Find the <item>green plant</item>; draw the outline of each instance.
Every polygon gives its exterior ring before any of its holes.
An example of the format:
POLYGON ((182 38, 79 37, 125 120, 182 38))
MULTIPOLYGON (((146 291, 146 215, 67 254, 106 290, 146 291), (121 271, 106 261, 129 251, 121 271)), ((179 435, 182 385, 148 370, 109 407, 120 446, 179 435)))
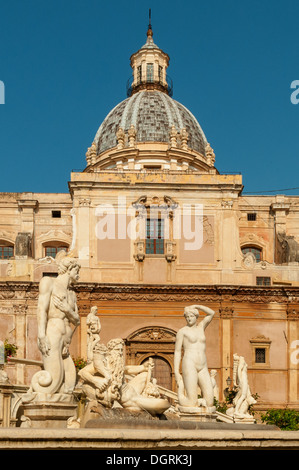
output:
POLYGON ((214 406, 215 406, 217 411, 222 413, 225 414, 228 408, 233 404, 233 400, 236 394, 236 392, 237 391, 233 390, 226 389, 225 394, 225 400, 224 402, 220 402, 215 399, 214 400, 214 406))
POLYGON ((4 346, 5 361, 6 363, 9 357, 13 357, 16 355, 18 347, 15 344, 9 343, 7 339, 5 339, 4 346))
POLYGON ((82 358, 73 358, 74 363, 77 370, 78 371, 85 367, 87 363, 87 361, 82 358))
POLYGON ((227 402, 221 402, 217 401, 214 397, 214 406, 215 406, 217 411, 221 413, 225 414, 228 408, 228 406, 227 402))
MULTIPOLYGON (((226 397, 224 402, 218 402, 215 398, 214 401, 214 407, 215 405, 217 411, 225 414, 228 408, 233 405, 233 402, 235 397, 237 393, 237 389, 227 389, 226 392, 226 397)), ((248 413, 252 415, 254 415, 253 406, 254 405, 249 405, 248 409, 248 413)), ((256 402, 259 397, 257 393, 252 395, 256 402)))
MULTIPOLYGON (((254 409, 253 411, 254 404, 250 404, 248 409, 248 413, 254 416, 255 414, 254 409)), ((255 400, 257 402, 260 396, 258 393, 254 393, 256 394, 252 394, 252 396, 255 400)))
POLYGON ((266 413, 261 415, 261 420, 265 423, 271 425, 275 425, 282 430, 299 430, 299 411, 292 409, 284 408, 286 409, 269 409, 266 413))

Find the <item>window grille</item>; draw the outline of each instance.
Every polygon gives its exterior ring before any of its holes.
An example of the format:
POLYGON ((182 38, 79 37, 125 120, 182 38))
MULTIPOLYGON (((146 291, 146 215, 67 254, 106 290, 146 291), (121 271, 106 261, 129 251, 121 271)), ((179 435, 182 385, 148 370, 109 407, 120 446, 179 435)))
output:
POLYGON ((146 232, 146 254, 164 254, 164 219, 147 219, 146 232))
POLYGON ((8 259, 13 257, 14 255, 14 248, 11 246, 0 246, 0 259, 8 259))
POLYGON ((270 286, 271 284, 271 278, 269 277, 256 277, 256 285, 259 286, 270 286))
POLYGON ((68 251, 66 246, 46 246, 45 249, 45 256, 49 256, 53 258, 55 258, 58 252, 62 250, 68 251))
POLYGON ((256 348, 255 351, 255 363, 265 363, 266 361, 266 352, 265 348, 256 348))

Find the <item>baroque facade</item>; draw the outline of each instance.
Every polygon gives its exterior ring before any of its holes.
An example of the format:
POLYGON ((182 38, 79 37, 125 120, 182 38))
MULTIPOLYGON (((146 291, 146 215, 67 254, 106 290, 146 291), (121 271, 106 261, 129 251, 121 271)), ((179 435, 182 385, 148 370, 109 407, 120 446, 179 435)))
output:
POLYGON ((170 58, 154 43, 152 30, 149 26, 146 43, 131 57, 132 77, 128 84, 126 99, 113 108, 101 124, 86 154, 86 167, 82 172, 71 172, 68 194, 0 193, 0 339, 7 339, 18 346, 17 360, 6 366, 12 383, 28 384, 41 358, 36 343, 37 331, 36 312, 39 282, 42 276, 57 276, 56 254, 63 248, 79 259, 81 265, 80 282, 76 287, 81 323, 72 342, 73 357, 86 357, 87 316, 92 306, 97 305, 102 326, 101 340, 106 343, 110 338, 119 337, 125 339, 127 360, 131 364, 139 364, 151 356, 155 361, 155 373, 159 384, 174 391, 173 356, 176 331, 184 324, 183 309, 188 304, 206 304, 217 312, 207 331, 207 355, 209 368, 216 370, 221 400, 232 370, 234 352, 246 358, 251 391, 259 395, 257 408, 297 406, 299 394, 299 382, 297 353, 299 341, 299 197, 282 195, 266 196, 243 196, 242 175, 218 173, 215 154, 198 121, 185 106, 173 99, 172 81, 166 76, 170 58))

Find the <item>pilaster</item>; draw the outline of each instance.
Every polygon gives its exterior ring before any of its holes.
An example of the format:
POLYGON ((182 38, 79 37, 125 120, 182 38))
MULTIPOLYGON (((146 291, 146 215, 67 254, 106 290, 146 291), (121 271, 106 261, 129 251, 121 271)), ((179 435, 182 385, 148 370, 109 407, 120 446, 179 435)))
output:
POLYGON ((233 353, 233 323, 232 321, 234 309, 229 306, 223 306, 219 308, 220 321, 221 347, 221 356, 222 360, 221 367, 221 384, 219 388, 222 391, 227 388, 227 379, 229 376, 232 377, 232 371, 233 365, 232 361, 233 353))
POLYGON ((287 329, 288 351, 288 368, 289 372, 288 377, 288 403, 297 403, 299 394, 299 376, 298 378, 299 370, 299 309, 298 305, 293 304, 289 304, 287 308, 287 329))

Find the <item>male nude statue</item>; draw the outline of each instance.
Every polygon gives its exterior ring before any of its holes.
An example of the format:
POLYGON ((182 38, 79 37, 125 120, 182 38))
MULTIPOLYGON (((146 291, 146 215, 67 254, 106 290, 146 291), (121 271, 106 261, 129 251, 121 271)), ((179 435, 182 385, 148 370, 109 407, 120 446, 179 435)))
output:
POLYGON ((99 318, 97 314, 98 309, 97 306, 92 306, 90 312, 87 316, 86 320, 87 330, 87 363, 91 363, 93 359, 93 351, 96 346, 100 341, 101 323, 99 318))
POLYGON ((205 330, 213 318, 215 312, 209 308, 201 305, 193 305, 185 308, 184 313, 187 325, 179 330, 176 336, 174 363, 175 378, 178 386, 178 397, 180 405, 186 407, 197 407, 201 404, 198 399, 198 386, 200 387, 203 398, 203 404, 212 408, 214 400, 213 385, 208 369, 206 357, 206 345, 205 330), (198 325, 199 310, 205 312, 206 316, 198 325), (182 362, 182 376, 180 373, 180 365, 182 348, 184 352, 182 362), (186 396, 184 393, 185 388, 186 396))
POLYGON ((31 384, 31 391, 51 394, 56 393, 72 393, 76 383, 76 372, 74 364, 69 352, 69 348, 73 334, 76 328, 80 323, 75 293, 71 287, 78 281, 80 266, 75 259, 64 255, 60 255, 57 278, 54 278, 45 276, 40 282, 37 314, 38 328, 38 346, 42 354, 43 364, 43 370, 38 372, 33 376, 31 384))

